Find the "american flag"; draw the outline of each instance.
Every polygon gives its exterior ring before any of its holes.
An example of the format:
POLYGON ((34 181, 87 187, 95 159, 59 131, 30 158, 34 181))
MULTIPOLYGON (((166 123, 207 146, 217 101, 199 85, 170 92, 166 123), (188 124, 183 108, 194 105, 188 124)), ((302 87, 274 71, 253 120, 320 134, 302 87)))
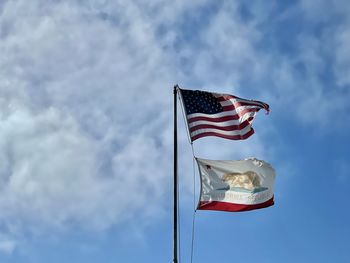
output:
POLYGON ((232 95, 215 93, 203 91, 179 89, 186 114, 191 140, 194 141, 202 137, 209 136, 215 136, 233 140, 241 140, 246 139, 254 133, 252 126, 252 122, 257 112, 261 109, 265 109, 268 114, 269 110, 269 105, 259 101, 243 99, 232 95))

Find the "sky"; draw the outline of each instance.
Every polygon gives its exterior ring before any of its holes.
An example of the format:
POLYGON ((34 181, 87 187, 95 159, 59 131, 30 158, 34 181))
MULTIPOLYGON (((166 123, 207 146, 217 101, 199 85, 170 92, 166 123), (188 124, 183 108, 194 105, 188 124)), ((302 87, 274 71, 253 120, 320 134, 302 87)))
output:
MULTIPOLYGON (((265 209, 241 213, 196 211, 193 262, 349 262, 350 234, 349 188, 350 184, 349 130, 350 68, 350 5, 347 0, 251 1, 191 1, 47 0, 0 0, 0 262, 32 263, 49 262, 172 262, 172 234, 173 86, 231 94, 268 103, 271 109, 269 116, 259 112, 253 124, 256 133, 245 141, 234 141, 207 137, 194 142, 194 152, 199 158, 233 160, 254 157, 270 162, 276 170, 275 205, 265 209)), ((198 199, 199 180, 197 171, 193 169, 192 153, 180 112, 178 120, 180 203, 180 262, 190 262, 192 221, 194 205, 198 199)))

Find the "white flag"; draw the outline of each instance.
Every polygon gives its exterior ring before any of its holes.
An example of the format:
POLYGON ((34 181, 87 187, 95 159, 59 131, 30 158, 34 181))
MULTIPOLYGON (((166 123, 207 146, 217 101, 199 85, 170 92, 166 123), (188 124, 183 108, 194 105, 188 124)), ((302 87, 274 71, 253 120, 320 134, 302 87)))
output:
POLYGON ((264 208, 274 204, 274 195, 273 191, 275 175, 275 172, 271 165, 261 160, 253 158, 237 161, 218 161, 202 159, 197 158, 201 180, 201 194, 198 209, 203 210, 215 210, 236 212, 264 208))

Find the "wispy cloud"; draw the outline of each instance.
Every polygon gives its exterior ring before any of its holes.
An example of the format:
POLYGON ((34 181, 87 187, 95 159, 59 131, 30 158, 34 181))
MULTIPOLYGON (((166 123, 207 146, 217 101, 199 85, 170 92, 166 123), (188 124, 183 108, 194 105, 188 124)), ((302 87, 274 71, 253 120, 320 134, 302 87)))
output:
POLYGON ((68 222, 84 228, 104 229, 131 217, 136 213, 145 217, 153 217, 160 213, 149 214, 150 210, 161 210, 159 196, 164 194, 166 178, 162 171, 167 170, 170 163, 170 142, 163 139, 168 132, 170 110, 164 110, 166 105, 170 104, 171 87, 170 66, 166 66, 169 60, 155 38, 155 28, 150 27, 142 17, 134 19, 125 14, 117 21, 96 13, 96 9, 73 2, 48 2, 42 5, 38 2, 29 3, 19 1, 5 3, 1 14, 2 38, 0 46, 3 55, 0 62, 1 76, 1 112, 0 126, 1 190, 0 205, 6 213, 2 213, 0 218, 7 229, 15 218, 19 228, 35 229, 39 226, 59 228, 66 226, 68 222), (20 13, 22 19, 16 20, 20 13))
MULTIPOLYGON (((248 8, 242 3, 211 4, 201 1, 175 1, 168 3, 161 1, 108 1, 101 0, 79 1, 30 1, 21 0, 2 2, 0 7, 0 195, 1 223, 5 232, 15 235, 23 231, 51 228, 59 229, 76 225, 86 229, 101 230, 126 221, 136 215, 145 219, 159 217, 166 206, 162 200, 170 184, 168 172, 171 168, 172 152, 171 122, 172 114, 171 87, 177 82, 189 88, 199 88, 236 94, 249 98, 260 99, 273 104, 272 114, 285 114, 301 123, 322 126, 336 111, 340 121, 347 112, 349 55, 346 45, 349 39, 348 14, 333 6, 332 12, 339 12, 340 19, 324 26, 321 17, 323 13, 315 13, 311 7, 313 1, 302 1, 285 10, 277 4, 262 5, 253 1, 248 8), (283 27, 299 21, 291 21, 293 11, 306 21, 311 21, 308 28, 294 28, 289 37, 282 38, 283 27), (335 75, 325 80, 322 74, 331 67, 335 75)), ((273 156, 264 142, 264 135, 269 128, 260 125, 257 129, 262 133, 245 144, 237 144, 240 150, 221 147, 224 143, 207 139, 205 144, 198 143, 196 150, 204 157, 223 158, 243 158, 247 155, 273 156)), ((190 156, 183 130, 181 142, 182 156, 190 156)))
POLYGON ((4 240, 0 241, 0 251, 3 253, 8 254, 12 254, 16 247, 16 242, 15 242, 11 240, 4 240))

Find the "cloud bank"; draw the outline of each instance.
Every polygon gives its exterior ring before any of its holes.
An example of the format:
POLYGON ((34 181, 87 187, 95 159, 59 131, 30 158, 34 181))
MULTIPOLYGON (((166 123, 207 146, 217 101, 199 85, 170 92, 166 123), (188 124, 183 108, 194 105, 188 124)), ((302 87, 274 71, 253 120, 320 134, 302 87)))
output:
MULTIPOLYGON (((163 200, 170 188, 171 180, 169 173, 172 163, 172 86, 177 83, 188 88, 196 88, 237 94, 244 97, 264 100, 272 105, 272 114, 279 116, 286 114, 305 125, 325 126, 336 111, 335 127, 346 117, 348 108, 350 54, 347 47, 350 34, 348 12, 334 3, 309 1, 287 6, 271 3, 262 5, 258 2, 213 4, 200 1, 179 1, 168 3, 161 1, 106 1, 101 0, 79 1, 18 1, 3 1, 0 5, 0 207, 0 223, 3 233, 15 236, 48 228, 61 229, 75 224, 85 229, 102 230, 137 216, 145 220, 159 216, 167 206, 163 200), (331 13, 340 18, 333 20, 320 14, 331 13), (315 12, 315 4, 318 8, 329 12, 315 12), (300 21, 293 21, 292 17, 301 17, 300 21), (304 22, 308 27, 298 28, 304 22)), ((272 128, 259 127, 262 136, 258 135, 240 151, 246 154, 255 152, 262 156, 270 153, 262 138, 269 132, 278 135, 278 127, 271 124, 272 128)), ((237 156, 230 149, 221 151, 215 147, 217 141, 210 141, 206 144, 199 144, 198 149, 205 155, 221 158, 228 155, 237 156)), ((15 247, 8 243, 0 243, 1 250, 12 251, 15 247)), ((181 149, 186 147, 185 131, 181 131, 181 149)))

